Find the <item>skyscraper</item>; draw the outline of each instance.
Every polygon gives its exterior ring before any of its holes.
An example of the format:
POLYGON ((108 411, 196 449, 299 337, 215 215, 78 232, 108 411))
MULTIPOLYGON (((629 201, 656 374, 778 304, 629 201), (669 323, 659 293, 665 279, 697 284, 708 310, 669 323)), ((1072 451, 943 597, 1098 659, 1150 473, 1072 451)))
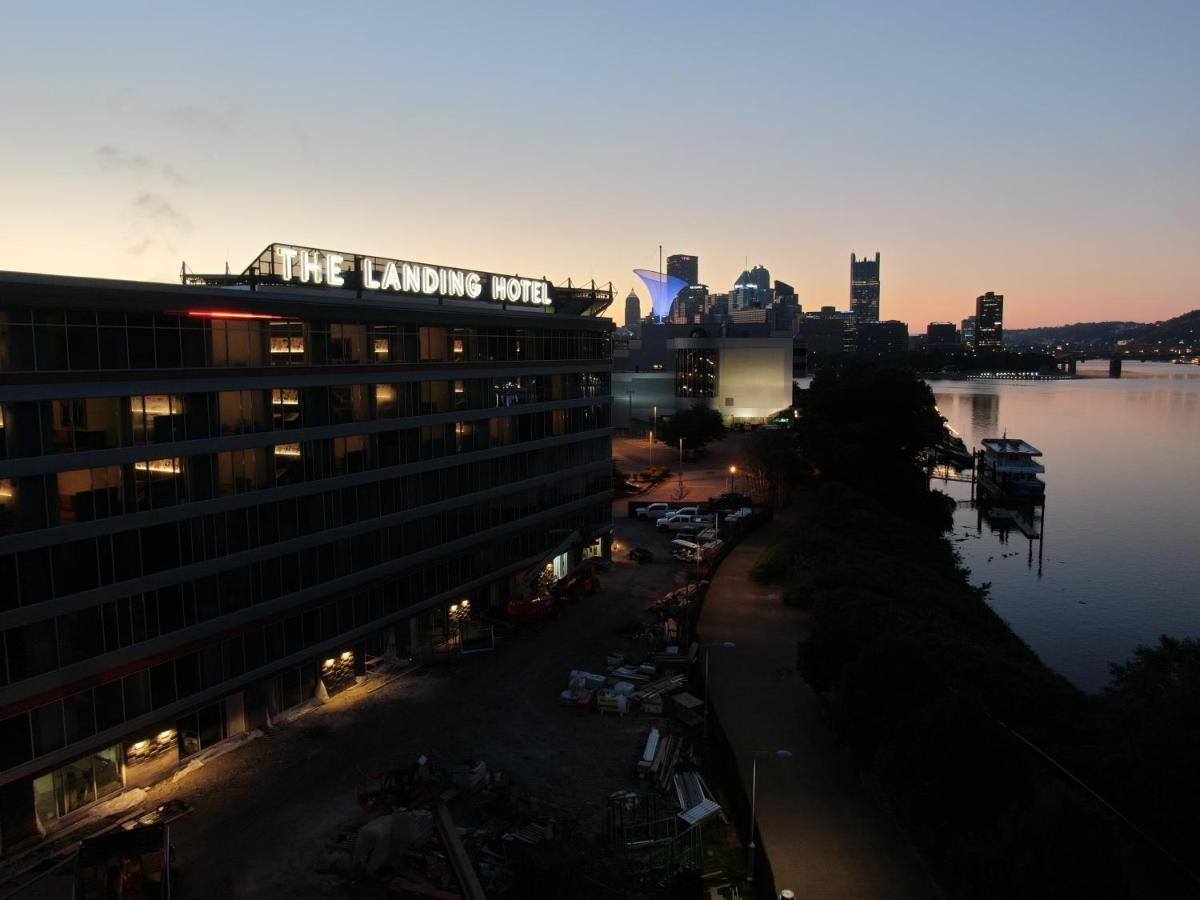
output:
POLYGON ((974 351, 976 330, 976 316, 970 316, 963 319, 961 323, 961 341, 964 348, 965 349, 974 351))
POLYGON ((926 350, 949 351, 957 350, 959 346, 959 335, 953 322, 930 322, 927 327, 926 338, 926 350))
POLYGON ((850 311, 859 321, 878 321, 880 317, 880 254, 878 250, 873 261, 866 258, 857 259, 854 253, 851 254, 850 311))
POLYGON ((687 286, 699 284, 698 271, 698 256, 677 254, 667 257, 666 266, 666 273, 671 276, 675 276, 686 282, 687 286))
POLYGON ((1002 348, 1003 296, 989 291, 976 299, 975 350, 998 350, 1002 348))
POLYGON ((759 264, 741 273, 730 293, 730 311, 757 308, 767 308, 774 298, 769 270, 759 264))
POLYGON ((624 323, 626 327, 633 325, 639 324, 641 320, 640 300, 635 291, 631 289, 625 301, 625 318, 624 323))

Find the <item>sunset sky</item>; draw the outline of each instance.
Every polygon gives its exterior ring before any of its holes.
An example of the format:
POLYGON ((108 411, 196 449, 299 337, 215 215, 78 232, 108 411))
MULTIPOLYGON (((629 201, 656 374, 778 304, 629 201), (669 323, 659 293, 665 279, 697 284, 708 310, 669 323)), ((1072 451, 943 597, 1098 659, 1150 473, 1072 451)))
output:
POLYGON ((700 255, 702 281, 726 291, 748 259, 797 287, 804 307, 847 306, 849 254, 882 252, 882 314, 922 331, 929 320, 961 319, 984 290, 1005 293, 1009 327, 1110 319, 1155 320, 1200 307, 1195 267, 1200 246, 1200 2, 1173 3, 529 3, 155 4, 7 4, 0 48, 0 269, 167 281, 177 279, 181 260, 199 272, 242 267, 273 240, 495 271, 612 282, 622 297, 634 284, 633 267, 657 267, 657 248, 700 255))

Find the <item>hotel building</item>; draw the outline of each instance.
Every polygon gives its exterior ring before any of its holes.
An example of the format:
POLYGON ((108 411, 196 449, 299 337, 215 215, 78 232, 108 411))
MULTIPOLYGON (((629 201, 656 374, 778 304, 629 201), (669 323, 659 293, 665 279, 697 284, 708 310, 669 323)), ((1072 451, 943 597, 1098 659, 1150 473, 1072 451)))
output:
POLYGON ((283 710, 350 685, 384 654, 413 652, 449 633, 447 607, 468 598, 474 611, 501 609, 535 566, 564 574, 586 557, 608 554, 611 535, 611 321, 601 317, 612 291, 272 244, 239 276, 184 276, 181 286, 0 272, 0 849, 6 851, 66 824, 93 804, 128 787, 147 784, 220 741, 266 725, 283 710))

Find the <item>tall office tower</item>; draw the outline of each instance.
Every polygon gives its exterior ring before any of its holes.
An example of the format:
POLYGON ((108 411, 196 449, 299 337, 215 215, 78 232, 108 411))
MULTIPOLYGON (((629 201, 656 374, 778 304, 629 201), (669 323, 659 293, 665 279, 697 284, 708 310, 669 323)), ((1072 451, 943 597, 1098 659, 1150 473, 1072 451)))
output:
POLYGON ((625 301, 625 317, 624 324, 627 327, 641 323, 641 316, 640 299, 632 288, 625 301))
POLYGON ((0 708, 0 850, 70 827, 84 809, 128 788, 149 785, 223 740, 263 727, 284 710, 353 685, 375 659, 400 647, 449 640, 448 611, 469 598, 474 613, 523 594, 527 574, 548 568, 560 579, 585 558, 608 553, 611 530, 611 324, 600 317, 608 292, 273 244, 240 275, 188 276, 188 286, 0 272, 0 586, 0 708))
POLYGON ((744 273, 738 282, 753 285, 763 292, 771 293, 771 277, 768 269, 761 265, 756 265, 744 273))
POLYGON ((705 311, 708 303, 708 289, 706 285, 698 284, 682 289, 672 303, 670 314, 668 318, 671 323, 682 324, 696 322, 705 311))
POLYGON ((959 346, 958 332, 953 322, 930 322, 927 327, 926 340, 926 348, 930 350, 947 351, 957 350, 959 346))
POLYGON ((857 259, 853 252, 851 256, 850 312, 861 321, 878 321, 880 316, 880 255, 877 251, 874 260, 857 259))
POLYGON ((698 256, 677 254, 667 257, 666 266, 666 274, 680 278, 688 285, 694 285, 699 283, 698 272, 698 256))
POLYGON ((793 306, 799 306, 799 302, 797 292, 793 286, 779 280, 775 280, 774 285, 774 296, 775 302, 793 306))
POLYGON ((976 309, 975 348, 979 350, 997 350, 1002 349, 1003 295, 988 292, 976 299, 976 309))
POLYGON ((961 325, 961 341, 964 349, 970 350, 974 350, 976 335, 976 316, 970 316, 962 320, 961 325))
POLYGON ((773 296, 769 271, 761 265, 756 265, 751 269, 743 271, 730 291, 730 311, 768 307, 773 300, 773 296))

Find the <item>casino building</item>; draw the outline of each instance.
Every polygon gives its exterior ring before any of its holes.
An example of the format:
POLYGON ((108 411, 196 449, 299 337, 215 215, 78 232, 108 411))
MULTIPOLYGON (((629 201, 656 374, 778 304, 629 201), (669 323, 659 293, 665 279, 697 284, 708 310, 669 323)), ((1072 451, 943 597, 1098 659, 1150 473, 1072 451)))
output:
POLYGON ((384 654, 416 651, 448 633, 447 608, 469 598, 472 611, 500 608, 535 569, 564 574, 586 557, 608 555, 611 535, 611 321, 600 316, 612 298, 609 290, 272 244, 241 275, 184 275, 181 286, 0 272, 0 851, 53 831, 124 788, 150 783, 188 758, 323 693, 341 690, 384 654))

